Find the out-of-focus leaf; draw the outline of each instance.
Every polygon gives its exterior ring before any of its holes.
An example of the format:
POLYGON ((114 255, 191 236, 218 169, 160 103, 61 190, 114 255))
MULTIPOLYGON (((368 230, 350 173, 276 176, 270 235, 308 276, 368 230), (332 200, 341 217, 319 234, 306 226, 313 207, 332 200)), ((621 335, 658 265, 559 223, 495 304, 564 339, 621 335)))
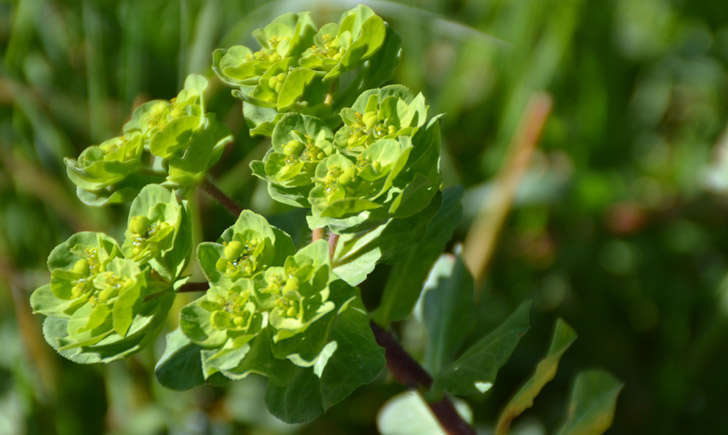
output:
POLYGON ((404 319, 409 315, 417 300, 426 277, 433 263, 442 251, 459 222, 462 212, 460 201, 462 194, 462 188, 458 187, 447 188, 443 193, 440 209, 430 222, 426 232, 422 237, 420 243, 414 244, 408 252, 400 255, 391 272, 390 277, 384 290, 381 303, 374 314, 374 318, 380 325, 387 325, 391 322, 404 319))
POLYGON ((617 398, 624 384, 607 372, 598 370, 588 370, 577 375, 570 397, 566 421, 558 431, 557 435, 598 435, 603 433, 610 427, 615 411, 617 398))
MULTIPOLYGON (((408 435, 412 434, 423 435, 444 435, 445 433, 427 405, 419 394, 413 390, 401 393, 387 401, 380 411, 376 421, 379 432, 383 435, 408 435)), ((472 411, 465 401, 454 399, 454 406, 459 415, 467 422, 472 422, 472 411)))
POLYGON ((496 435, 506 435, 512 421, 524 411, 532 406, 534 400, 544 386, 553 379, 557 371, 560 358, 576 339, 577 335, 571 327, 561 319, 558 319, 556 324, 551 343, 546 355, 537 365, 534 373, 516 393, 501 413, 496 428, 496 435))
POLYGON ((440 373, 436 375, 433 389, 437 391, 444 391, 458 395, 472 395, 486 392, 492 387, 499 369, 505 364, 514 350, 521 338, 529 330, 531 302, 527 301, 521 304, 501 325, 467 349, 459 358, 449 365, 440 373))
POLYGON ((318 378, 310 368, 297 367, 295 374, 287 385, 281 386, 270 383, 266 392, 265 400, 270 412, 277 417, 287 423, 302 423, 311 421, 323 413, 322 397, 318 378))
POLYGON ((155 366, 155 374, 159 382, 166 387, 176 390, 185 390, 201 384, 205 381, 202 372, 200 353, 201 348, 193 343, 183 334, 181 330, 177 329, 166 335, 166 346, 164 352, 155 366))
POLYGON ((445 254, 438 259, 431 270, 423 291, 423 320, 428 332, 428 341, 424 361, 425 367, 432 373, 439 373, 442 367, 450 363, 474 324, 475 308, 473 298, 474 294, 472 277, 466 268, 460 256, 456 256, 445 254))

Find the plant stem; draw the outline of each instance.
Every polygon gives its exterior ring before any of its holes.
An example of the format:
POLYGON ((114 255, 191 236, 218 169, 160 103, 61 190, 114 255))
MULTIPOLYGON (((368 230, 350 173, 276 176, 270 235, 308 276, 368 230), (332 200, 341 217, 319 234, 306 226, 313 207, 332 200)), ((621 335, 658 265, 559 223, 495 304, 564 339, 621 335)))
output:
POLYGON ((329 247, 329 255, 332 260, 333 258, 339 237, 339 234, 338 234, 331 232, 329 235, 328 241, 329 247))
MULTIPOLYGON (((400 345, 391 334, 374 322, 370 322, 370 327, 373 332, 376 342, 385 349, 385 356, 389 370, 397 381, 411 388, 429 390, 433 382, 432 378, 400 345)), ((474 429, 460 417, 448 396, 444 395, 438 402, 426 402, 441 426, 448 435, 476 435, 474 429)), ((243 210, 206 178, 202 184, 202 188, 212 197, 218 201, 233 214, 238 215, 243 210)), ((193 282, 185 284, 178 289, 176 293, 202 291, 206 291, 210 286, 207 282, 193 282)), ((330 256, 333 256, 340 235, 331 232, 328 239, 330 256)), ((323 239, 325 235, 325 228, 317 228, 312 231, 312 241, 323 239)))
MULTIPOLYGON (((377 343, 385 349, 385 357, 388 370, 399 383, 411 388, 429 390, 433 382, 432 378, 423 367, 406 352, 391 334, 374 322, 370 322, 370 327, 377 343)), ((426 402, 441 426, 448 435, 476 435, 474 429, 460 417, 450 399, 445 394, 441 399, 435 402, 426 402)), ((210 287, 208 282, 189 282, 179 288, 176 293, 188 292, 205 291, 210 287)))
POLYGON ((209 282, 189 282, 184 284, 176 290, 176 293, 195 292, 199 292, 206 291, 209 287, 209 282))
POLYGON ((323 239, 325 234, 325 230, 322 226, 321 228, 317 228, 312 231, 312 242, 314 242, 318 240, 323 239))
POLYGON ((225 208, 236 217, 244 210, 240 207, 230 198, 216 186, 206 177, 201 184, 201 188, 210 196, 216 200, 225 208))
MULTIPOLYGON (((429 390, 433 382, 431 377, 400 345, 391 334, 374 322, 370 322, 370 326, 374 334, 376 342, 385 349, 385 356, 389 370, 397 381, 411 388, 429 390)), ((472 427, 462 419, 455 409, 453 404, 447 396, 443 396, 441 400, 427 403, 434 415, 445 432, 452 435, 472 435, 476 433, 472 427)))

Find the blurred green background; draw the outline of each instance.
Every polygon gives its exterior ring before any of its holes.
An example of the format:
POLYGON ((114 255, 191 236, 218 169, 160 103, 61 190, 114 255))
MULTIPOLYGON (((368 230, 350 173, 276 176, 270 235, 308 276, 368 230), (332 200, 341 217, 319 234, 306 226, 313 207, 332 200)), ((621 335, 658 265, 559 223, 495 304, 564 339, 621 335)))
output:
MULTIPOLYGON (((728 433, 728 228, 728 135, 721 138, 728 122, 728 8, 723 0, 420 0, 368 3, 402 35, 404 55, 395 79, 427 95, 433 113, 443 112, 443 170, 446 184, 465 186, 465 217, 453 243, 463 240, 475 214, 488 200, 491 185, 531 94, 544 89, 553 95, 554 109, 499 240, 483 285, 478 330, 487 330, 525 299, 534 298, 533 326, 487 396, 471 403, 479 427, 490 428, 500 408, 544 353, 555 318, 564 317, 581 337, 564 356, 558 375, 519 422, 514 433, 548 434, 563 417, 571 380, 579 369, 604 367, 625 382, 611 434, 728 433)), ((74 365, 56 356, 39 335, 40 318, 29 313, 28 293, 48 279, 44 263, 51 248, 78 230, 100 229, 119 236, 125 215, 123 207, 96 209, 82 206, 64 172, 62 158, 117 134, 133 106, 150 98, 172 98, 189 72, 208 73, 212 48, 252 42, 250 31, 283 12, 312 9, 319 23, 332 19, 355 2, 178 0, 100 1, 0 0, 0 430, 0 434, 111 434, 374 433, 377 410, 402 387, 383 381, 362 389, 308 427, 286 427, 263 412, 261 384, 257 378, 223 387, 202 387, 183 393, 166 390, 155 381, 152 368, 164 341, 131 359, 102 367, 74 365)), ((219 185, 243 206, 255 209, 304 240, 301 215, 271 202, 246 165, 264 153, 267 142, 249 138, 237 102, 217 82, 208 106, 235 131, 236 142, 212 172, 219 185)), ((223 209, 201 196, 195 203, 197 240, 212 240, 233 221, 223 209)), ((364 298, 375 302, 387 276, 383 267, 363 287, 364 298)), ((406 344, 417 354, 419 339, 402 324, 406 344)))

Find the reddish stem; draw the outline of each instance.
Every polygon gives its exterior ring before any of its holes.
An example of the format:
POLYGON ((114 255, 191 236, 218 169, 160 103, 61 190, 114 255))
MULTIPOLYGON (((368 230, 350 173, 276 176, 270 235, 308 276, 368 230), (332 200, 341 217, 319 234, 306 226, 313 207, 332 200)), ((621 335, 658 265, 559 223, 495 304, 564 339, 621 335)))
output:
MULTIPOLYGON (((421 388, 429 390, 433 382, 431 377, 400 345, 391 334, 374 322, 370 322, 370 326, 374 334, 376 342, 385 349, 385 356, 389 370, 397 381, 411 388, 421 388)), ((443 396, 441 400, 427 403, 439 423, 446 433, 452 435, 475 435, 476 433, 472 427, 460 417, 453 404, 447 396, 443 396)))
POLYGON ((205 178, 202 183, 200 187, 210 196, 216 200, 225 208, 236 217, 244 210, 239 206, 230 198, 209 180, 210 179, 205 178))

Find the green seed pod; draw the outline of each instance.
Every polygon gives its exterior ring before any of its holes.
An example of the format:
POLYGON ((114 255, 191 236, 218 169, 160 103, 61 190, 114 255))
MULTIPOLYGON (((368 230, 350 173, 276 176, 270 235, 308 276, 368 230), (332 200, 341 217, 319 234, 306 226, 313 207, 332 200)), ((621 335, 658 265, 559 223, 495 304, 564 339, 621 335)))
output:
POLYGON ((97 296, 97 297, 100 302, 104 302, 108 300, 112 295, 115 289, 112 287, 108 287, 110 288, 103 289, 97 296))
POLYGON ((227 268, 228 262, 224 257, 222 257, 217 260, 215 264, 216 270, 222 273, 224 273, 225 272, 227 268))
POLYGON ((232 240, 225 246, 224 251, 224 255, 225 259, 230 260, 238 259, 243 249, 243 243, 237 240, 232 240))
POLYGON ((286 282, 286 283, 282 289, 282 294, 286 294, 290 292, 294 292, 298 291, 299 287, 299 283, 297 278, 295 277, 290 277, 286 282))
POLYGON ((363 114, 362 119, 363 122, 367 129, 368 128, 372 128, 376 122, 377 120, 377 113, 375 112, 367 112, 363 114))
POLYGON ((303 144, 295 140, 290 140, 285 146, 284 144, 283 150, 284 154, 291 156, 291 155, 298 156, 304 146, 303 144))
POLYGON ((82 259, 77 260, 72 269, 74 273, 80 275, 84 276, 88 275, 90 270, 89 265, 87 260, 82 258, 82 259))
POLYGON ((338 178, 338 183, 343 184, 347 184, 351 182, 355 177, 356 176, 355 167, 353 166, 349 166, 344 169, 342 173, 338 178))
POLYGON ((131 220, 129 226, 130 231, 134 234, 143 235, 148 231, 151 223, 149 219, 145 216, 141 215, 139 216, 134 216, 131 220))

